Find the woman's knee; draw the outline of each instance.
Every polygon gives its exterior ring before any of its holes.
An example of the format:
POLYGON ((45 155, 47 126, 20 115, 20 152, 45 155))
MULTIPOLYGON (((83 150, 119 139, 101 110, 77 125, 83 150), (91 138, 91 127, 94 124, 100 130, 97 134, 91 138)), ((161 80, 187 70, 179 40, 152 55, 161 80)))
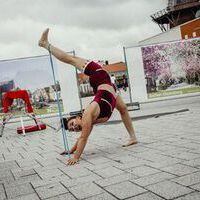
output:
POLYGON ((117 108, 117 109, 120 113, 122 115, 126 114, 128 111, 126 104, 120 104, 117 108))

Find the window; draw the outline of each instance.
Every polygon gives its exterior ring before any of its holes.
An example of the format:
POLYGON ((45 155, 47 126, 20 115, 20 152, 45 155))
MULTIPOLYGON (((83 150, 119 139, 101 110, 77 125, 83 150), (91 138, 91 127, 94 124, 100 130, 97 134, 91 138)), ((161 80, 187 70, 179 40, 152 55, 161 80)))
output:
POLYGON ((190 1, 186 0, 176 0, 176 4, 177 4, 188 3, 186 2, 190 3, 190 1))

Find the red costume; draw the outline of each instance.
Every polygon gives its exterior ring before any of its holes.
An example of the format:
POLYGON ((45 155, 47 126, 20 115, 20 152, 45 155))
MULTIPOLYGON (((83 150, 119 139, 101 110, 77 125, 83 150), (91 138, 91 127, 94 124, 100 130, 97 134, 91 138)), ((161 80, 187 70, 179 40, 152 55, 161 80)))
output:
POLYGON ((112 83, 109 75, 100 65, 92 61, 86 65, 84 69, 84 73, 89 76, 90 85, 91 85, 95 94, 95 96, 93 100, 94 101, 98 103, 100 108, 100 113, 98 117, 98 118, 102 118, 106 117, 110 118, 111 115, 116 105, 116 99, 113 95, 113 94, 105 90, 97 90, 98 86, 102 84, 107 84, 113 86, 114 90, 115 88, 112 83))

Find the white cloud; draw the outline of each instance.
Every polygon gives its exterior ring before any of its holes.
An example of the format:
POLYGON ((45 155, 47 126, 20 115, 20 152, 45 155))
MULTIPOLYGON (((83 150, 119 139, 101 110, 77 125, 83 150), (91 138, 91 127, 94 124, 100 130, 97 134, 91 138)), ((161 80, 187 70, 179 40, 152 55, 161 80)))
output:
POLYGON ((78 55, 89 58, 104 59, 104 58, 113 61, 118 61, 123 59, 122 47, 127 46, 160 32, 159 28, 151 20, 150 15, 159 10, 166 7, 165 1, 156 0, 152 1, 146 0, 67 0, 37 0, 33 1, 29 0, 0 0, 1 8, 4 12, 0 12, 0 24, 1 28, 0 37, 0 43, 1 47, 0 54, 1 59, 39 55, 47 53, 36 45, 42 31, 47 27, 51 27, 50 38, 51 42, 67 51, 74 49, 78 55))

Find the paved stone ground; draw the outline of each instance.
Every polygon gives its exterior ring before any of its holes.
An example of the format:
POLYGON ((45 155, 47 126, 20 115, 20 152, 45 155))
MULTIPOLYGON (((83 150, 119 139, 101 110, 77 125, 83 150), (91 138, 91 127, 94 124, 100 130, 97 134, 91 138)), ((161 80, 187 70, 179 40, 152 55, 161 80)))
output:
MULTIPOLYGON (((49 128, 44 131, 31 133, 24 137, 16 134, 15 128, 20 124, 10 124, 4 135, 0 140, 0 200, 6 199, 19 200, 37 200, 41 199, 56 200, 73 200, 77 199, 96 200, 112 200, 117 199, 140 200, 160 200, 164 199, 183 200, 200 200, 200 125, 199 121, 200 111, 200 96, 195 97, 151 103, 142 105, 140 111, 134 112, 130 112, 131 116, 140 115, 183 108, 189 108, 188 112, 181 113, 143 120, 134 122, 139 144, 125 148, 120 147, 126 140, 126 132, 122 123, 95 126, 84 153, 81 160, 77 166, 66 166, 67 157, 60 156, 59 154, 63 149, 63 145, 61 133, 55 133, 49 128)), ((69 138, 70 147, 78 136, 76 133, 70 133, 69 138)), ((56 120, 48 119, 52 123, 56 120)))

